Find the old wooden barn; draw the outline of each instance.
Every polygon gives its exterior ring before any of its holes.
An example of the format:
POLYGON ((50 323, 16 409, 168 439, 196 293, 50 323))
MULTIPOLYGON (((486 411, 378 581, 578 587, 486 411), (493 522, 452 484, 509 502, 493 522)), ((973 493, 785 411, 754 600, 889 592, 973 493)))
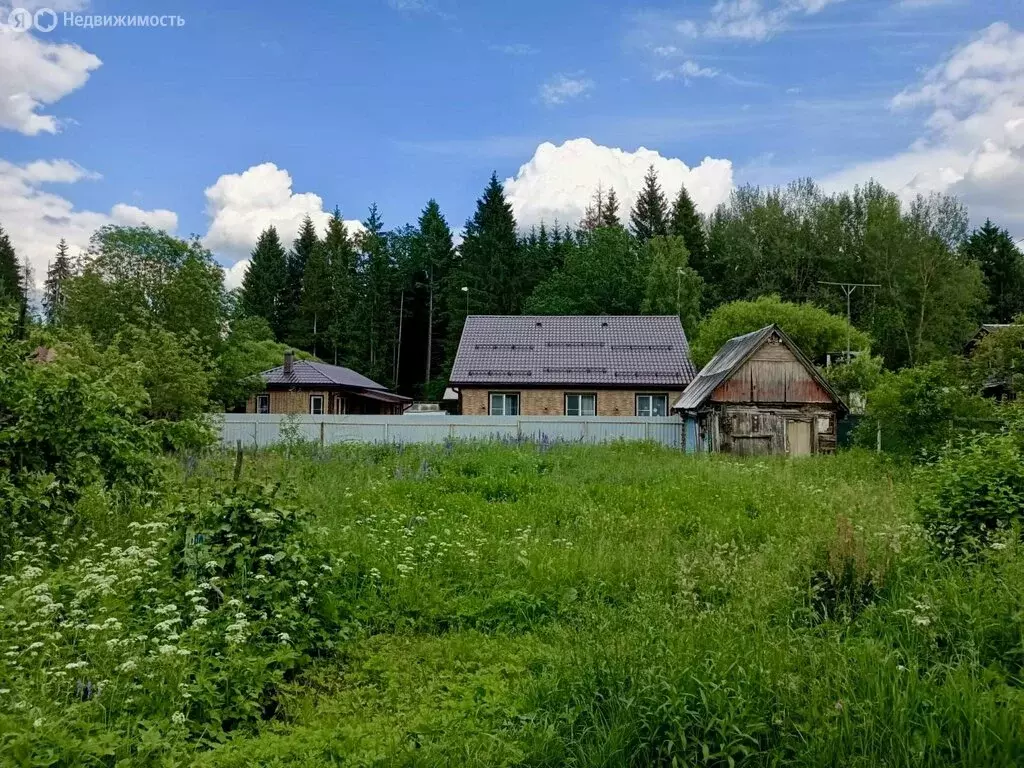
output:
POLYGON ((775 324, 729 340, 688 386, 675 406, 686 421, 686 442, 688 451, 719 451, 745 455, 804 455, 833 452, 836 445, 837 423, 847 412, 847 407, 816 368, 791 339, 775 324))

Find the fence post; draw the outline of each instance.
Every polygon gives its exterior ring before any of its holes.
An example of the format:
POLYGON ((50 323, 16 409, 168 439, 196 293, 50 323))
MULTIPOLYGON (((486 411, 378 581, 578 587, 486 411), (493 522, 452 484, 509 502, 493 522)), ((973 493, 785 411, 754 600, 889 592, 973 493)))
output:
POLYGON ((325 444, 325 423, 322 417, 319 425, 320 437, 320 445, 322 449, 325 444))
POLYGON ((384 442, 387 443, 389 442, 389 425, 386 420, 384 423, 384 442))
POLYGON ((253 437, 253 443, 255 449, 259 447, 258 439, 259 435, 258 430, 260 421, 258 413, 253 423, 254 428, 253 437))

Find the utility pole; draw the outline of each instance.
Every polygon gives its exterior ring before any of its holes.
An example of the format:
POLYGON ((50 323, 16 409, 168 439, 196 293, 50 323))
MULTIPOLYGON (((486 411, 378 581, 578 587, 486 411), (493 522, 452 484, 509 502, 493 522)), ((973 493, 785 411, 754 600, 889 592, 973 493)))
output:
POLYGON ((683 272, 683 268, 678 266, 676 271, 677 277, 677 286, 676 303, 677 315, 681 315, 680 295, 681 293, 681 279, 683 272))
POLYGON ((851 334, 852 330, 851 307, 851 297, 857 288, 879 288, 881 284, 870 284, 824 281, 818 281, 818 284, 836 286, 840 287, 846 298, 847 319, 848 323, 847 330, 846 362, 849 363, 851 355, 851 334))
POLYGON ((432 366, 432 346, 433 324, 434 287, 433 276, 433 265, 431 262, 429 273, 429 295, 428 328, 427 351, 426 360, 425 393, 430 381, 432 366))

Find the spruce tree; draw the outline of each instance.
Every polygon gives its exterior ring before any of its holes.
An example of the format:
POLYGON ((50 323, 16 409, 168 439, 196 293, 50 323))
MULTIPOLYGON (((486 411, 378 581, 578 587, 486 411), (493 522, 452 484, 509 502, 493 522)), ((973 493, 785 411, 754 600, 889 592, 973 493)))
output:
POLYGON ((323 246, 330 274, 331 289, 329 303, 327 338, 335 364, 356 364, 352 357, 356 352, 355 340, 358 336, 354 315, 355 292, 358 256, 341 215, 340 209, 336 207, 327 225, 323 246))
POLYGON ((443 290, 449 283, 454 263, 454 251, 451 231, 435 199, 430 199, 422 212, 418 222, 418 228, 414 246, 414 259, 420 271, 421 285, 425 286, 426 297, 426 347, 424 357, 424 387, 429 386, 430 381, 439 373, 441 342, 445 337, 450 311, 443 299, 452 292, 443 290))
POLYGON ((304 219, 287 260, 287 301, 283 309, 288 342, 297 346, 305 346, 312 334, 312 327, 306 325, 301 309, 303 286, 307 261, 319 246, 320 242, 311 218, 308 214, 304 219))
POLYGON ((285 308, 289 299, 287 291, 287 256, 274 226, 270 226, 262 232, 250 258, 250 264, 243 280, 239 304, 242 315, 265 318, 273 331, 277 341, 283 341, 287 332, 285 308))
POLYGON ((657 174, 652 164, 645 175, 643 187, 631 212, 631 230, 635 238, 642 244, 646 243, 651 237, 662 236, 668 234, 668 219, 667 202, 659 184, 657 174))
POLYGON ((472 217, 466 223, 464 240, 460 249, 462 259, 464 286, 468 287, 470 312, 493 314, 516 314, 520 311, 528 289, 524 265, 521 258, 515 218, 497 176, 493 173, 472 217))
POLYGON ((359 367, 364 374, 381 383, 390 383, 393 377, 398 308, 395 298, 397 277, 378 208, 374 203, 364 224, 365 230, 359 236, 360 259, 359 290, 359 305, 357 311, 357 323, 362 335, 362 353, 359 367))
POLYGON ((619 219, 619 202, 614 188, 610 188, 604 201, 604 205, 601 214, 601 222, 600 226, 609 227, 618 227, 622 225, 619 219))
POLYGON ((22 280, 21 268, 15 251, 6 232, 0 226, 0 306, 19 307, 24 303, 25 289, 22 280))
POLYGON ((315 357, 329 347, 329 329, 333 294, 332 277, 329 261, 323 243, 318 241, 306 258, 300 304, 299 325, 296 336, 297 345, 309 349, 315 357))
POLYGON ((964 246, 964 254, 978 262, 982 271, 988 296, 987 318, 989 322, 1002 323, 1012 322, 1017 315, 1024 311, 1024 257, 1017 248, 1009 232, 986 220, 982 226, 971 234, 964 246))
POLYGON ((52 325, 56 325, 60 323, 63 310, 66 304, 66 285, 72 274, 72 265, 66 240, 62 238, 58 243, 56 259, 49 266, 44 288, 43 304, 47 322, 52 325))
POLYGON ((689 254, 689 264, 701 274, 706 270, 708 246, 704 224, 685 186, 683 184, 672 207, 669 228, 671 235, 682 238, 689 254))

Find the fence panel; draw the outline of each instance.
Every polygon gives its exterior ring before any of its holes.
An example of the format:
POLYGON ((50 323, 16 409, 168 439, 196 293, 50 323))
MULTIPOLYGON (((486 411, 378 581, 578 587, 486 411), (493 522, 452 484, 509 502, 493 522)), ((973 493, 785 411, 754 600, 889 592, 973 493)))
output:
POLYGON ((327 445, 350 442, 373 443, 439 443, 449 440, 496 440, 513 441, 521 439, 536 441, 599 443, 621 440, 648 440, 675 448, 683 447, 683 421, 674 417, 631 418, 611 417, 566 417, 552 416, 530 417, 450 416, 401 416, 225 414, 218 416, 222 442, 232 446, 239 439, 248 447, 265 447, 290 440, 299 440, 327 445))

